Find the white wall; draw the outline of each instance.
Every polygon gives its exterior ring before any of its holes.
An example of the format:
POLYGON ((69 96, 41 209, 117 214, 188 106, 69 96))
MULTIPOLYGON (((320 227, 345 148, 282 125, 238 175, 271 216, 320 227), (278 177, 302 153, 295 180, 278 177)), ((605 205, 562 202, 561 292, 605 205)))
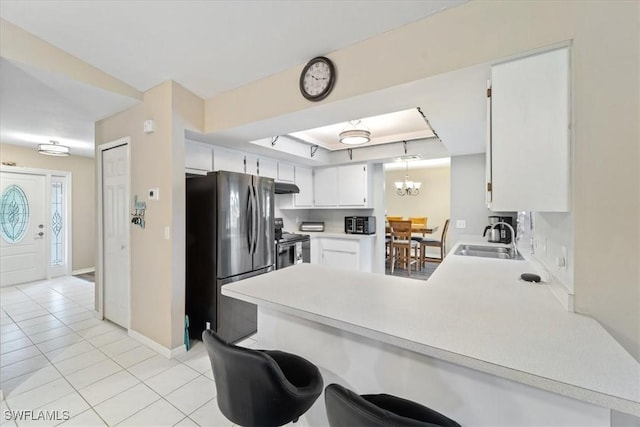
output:
POLYGON ((475 154, 473 155, 457 156, 451 157, 451 222, 447 240, 447 247, 451 248, 463 235, 482 235, 484 229, 488 224, 488 216, 495 214, 487 208, 485 197, 485 154, 475 154), (456 220, 466 220, 466 229, 456 229, 456 220))

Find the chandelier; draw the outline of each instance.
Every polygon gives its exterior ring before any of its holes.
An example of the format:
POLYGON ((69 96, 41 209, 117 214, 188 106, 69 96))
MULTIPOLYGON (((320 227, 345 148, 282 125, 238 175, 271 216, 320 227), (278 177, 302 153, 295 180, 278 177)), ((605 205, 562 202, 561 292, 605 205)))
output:
POLYGON ((359 145, 364 144, 370 141, 370 137, 371 133, 367 128, 362 125, 360 120, 353 121, 349 121, 349 125, 346 129, 339 133, 339 141, 344 144, 349 145, 359 145))
POLYGON ((396 194, 400 196, 406 196, 404 195, 413 196, 417 196, 420 192, 421 182, 413 181, 409 180, 408 163, 406 161, 406 172, 404 181, 395 181, 396 194))
POLYGON ((56 141, 50 141, 50 144, 39 144, 38 149, 38 153, 42 154, 54 156, 67 156, 71 153, 68 146, 61 145, 56 141))

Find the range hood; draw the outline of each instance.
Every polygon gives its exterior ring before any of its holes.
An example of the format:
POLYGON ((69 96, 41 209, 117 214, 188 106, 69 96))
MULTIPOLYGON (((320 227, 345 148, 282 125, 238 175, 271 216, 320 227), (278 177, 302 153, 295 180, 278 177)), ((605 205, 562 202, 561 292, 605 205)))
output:
POLYGON ((275 194, 296 194, 300 192, 299 188, 297 185, 289 183, 277 182, 276 180, 274 190, 275 194))

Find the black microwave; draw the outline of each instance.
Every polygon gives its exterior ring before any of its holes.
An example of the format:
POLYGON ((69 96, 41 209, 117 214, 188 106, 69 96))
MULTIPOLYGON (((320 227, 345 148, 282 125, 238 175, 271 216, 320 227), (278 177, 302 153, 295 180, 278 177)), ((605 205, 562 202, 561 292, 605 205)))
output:
POLYGON ((345 218, 345 233, 350 234, 375 234, 376 230, 376 218, 373 216, 349 216, 345 218))

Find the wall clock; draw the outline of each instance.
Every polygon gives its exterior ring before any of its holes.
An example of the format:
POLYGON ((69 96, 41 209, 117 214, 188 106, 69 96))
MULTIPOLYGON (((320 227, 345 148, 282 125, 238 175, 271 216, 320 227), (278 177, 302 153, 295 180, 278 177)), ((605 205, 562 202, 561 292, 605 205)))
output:
POLYGON ((299 85, 302 95, 307 99, 311 101, 319 101, 327 97, 332 90, 336 79, 336 74, 334 65, 330 59, 321 56, 311 59, 305 66, 300 76, 299 85))

